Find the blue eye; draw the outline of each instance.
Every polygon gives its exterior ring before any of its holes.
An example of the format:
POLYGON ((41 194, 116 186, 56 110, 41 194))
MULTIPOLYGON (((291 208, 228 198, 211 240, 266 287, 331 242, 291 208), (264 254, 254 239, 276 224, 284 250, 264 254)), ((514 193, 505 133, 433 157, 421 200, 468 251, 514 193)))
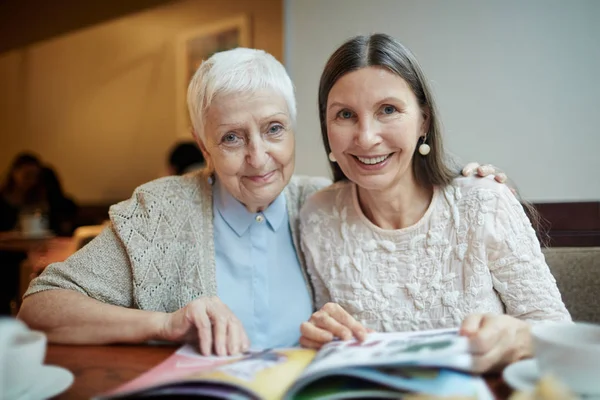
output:
POLYGON ((233 143, 237 140, 237 136, 233 133, 229 133, 225 135, 224 135, 222 139, 223 142, 229 144, 233 143))
POLYGON ((383 111, 384 114, 393 114, 397 109, 393 106, 389 105, 385 105, 387 106, 384 106, 383 111))
POLYGON ((269 127, 268 133, 271 134, 276 134, 280 133, 283 129, 283 126, 279 124, 274 124, 269 127))
POLYGON ((351 111, 347 110, 343 110, 338 113, 338 116, 343 119, 348 119, 352 118, 353 114, 351 111))

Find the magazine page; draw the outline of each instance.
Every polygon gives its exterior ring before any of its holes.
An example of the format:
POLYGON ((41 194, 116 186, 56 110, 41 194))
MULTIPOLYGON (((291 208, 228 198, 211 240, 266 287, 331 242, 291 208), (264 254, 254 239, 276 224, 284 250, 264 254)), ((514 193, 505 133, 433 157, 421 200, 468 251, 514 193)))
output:
POLYGON ((315 350, 299 348, 290 348, 288 349, 279 349, 267 350, 250 355, 242 359, 227 362, 209 371, 195 374, 191 378, 206 384, 228 385, 233 386, 260 399, 270 400, 281 399, 290 388, 294 384, 314 358, 316 354, 315 350))
POLYGON ((319 351, 312 364, 306 368, 301 377, 286 394, 286 399, 305 398, 328 400, 334 400, 340 398, 397 398, 402 393, 421 393, 442 396, 472 396, 479 399, 493 399, 492 395, 481 377, 473 376, 466 372, 470 370, 472 361, 468 351, 468 339, 460 336, 456 329, 427 331, 402 333, 373 333, 362 343, 353 340, 332 342, 325 346, 319 351))
POLYGON ((170 357, 147 372, 132 380, 96 398, 97 399, 103 399, 123 397, 131 393, 140 391, 170 383, 186 381, 190 375, 210 370, 222 364, 243 357, 241 356, 230 357, 202 356, 193 345, 184 345, 177 350, 170 357))
POLYGON ((199 354, 195 347, 184 345, 169 358, 146 373, 118 388, 97 398, 98 400, 134 397, 138 398, 149 397, 195 396, 228 399, 280 399, 299 377, 304 369, 311 363, 316 354, 315 350, 298 348, 269 350, 252 350, 241 356, 222 357, 212 356, 205 357, 199 354))
POLYGON ((285 396, 285 400, 294 399, 329 400, 374 398, 372 399, 391 398, 397 399, 408 393, 444 398, 448 397, 484 400, 494 400, 493 396, 485 382, 481 377, 462 372, 446 369, 403 367, 385 370, 375 368, 353 367, 331 371, 316 379, 304 379, 296 383, 285 396))
POLYGON ((354 340, 346 341, 334 341, 322 347, 312 363, 303 373, 303 377, 325 371, 345 367, 359 366, 363 367, 374 366, 382 367, 387 366, 413 365, 450 368, 468 371, 471 367, 471 359, 468 349, 468 339, 458 335, 458 329, 445 329, 414 332, 380 333, 371 333, 363 343, 354 340))

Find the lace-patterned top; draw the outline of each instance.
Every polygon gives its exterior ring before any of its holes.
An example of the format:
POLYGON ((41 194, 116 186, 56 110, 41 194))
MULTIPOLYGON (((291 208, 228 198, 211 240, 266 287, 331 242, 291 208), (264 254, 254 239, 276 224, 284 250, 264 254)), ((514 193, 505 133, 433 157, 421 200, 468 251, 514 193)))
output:
POLYGON ((523 320, 570 320, 570 316, 563 303, 554 278, 546 264, 534 231, 521 205, 506 186, 488 179, 460 177, 444 188, 435 188, 431 203, 422 219, 412 226, 398 230, 383 230, 369 221, 359 207, 356 185, 350 182, 339 182, 313 195, 305 204, 301 212, 301 243, 315 291, 317 308, 330 301, 338 303, 364 325, 379 331, 399 331, 457 327, 468 313, 506 313, 523 320))

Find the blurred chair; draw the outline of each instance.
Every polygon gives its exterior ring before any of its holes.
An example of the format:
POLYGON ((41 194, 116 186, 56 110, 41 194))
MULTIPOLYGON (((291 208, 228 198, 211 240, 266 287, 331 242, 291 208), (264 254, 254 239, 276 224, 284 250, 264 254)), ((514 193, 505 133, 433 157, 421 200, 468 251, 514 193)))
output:
POLYGON ((106 224, 101 224, 103 225, 98 225, 82 226, 76 229, 73 236, 75 243, 75 249, 79 250, 101 233, 106 226, 106 224))
POLYGON ((573 320, 600 323, 600 302, 597 297, 600 289, 600 247, 556 247, 543 250, 548 265, 555 278, 565 304, 572 316, 573 320))

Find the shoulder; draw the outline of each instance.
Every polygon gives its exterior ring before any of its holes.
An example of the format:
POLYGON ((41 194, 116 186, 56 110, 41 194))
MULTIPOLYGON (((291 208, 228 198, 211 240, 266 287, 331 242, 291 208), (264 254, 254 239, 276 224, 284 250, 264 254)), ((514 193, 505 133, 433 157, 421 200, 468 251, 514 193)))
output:
POLYGON ((450 191, 454 191, 458 200, 467 201, 477 199, 481 201, 511 201, 518 202, 507 184, 496 182, 493 177, 463 177, 462 176, 454 179, 449 186, 450 191))
POLYGON ((143 184, 137 187, 134 191, 130 199, 121 202, 114 205, 110 208, 110 213, 111 219, 115 216, 129 214, 133 212, 144 210, 148 212, 162 208, 181 207, 185 202, 195 203, 202 202, 202 198, 206 197, 206 192, 210 190, 210 186, 203 177, 202 171, 199 171, 180 176, 172 176, 160 178, 143 184))
POLYGON ((451 207, 453 202, 458 208, 458 212, 463 215, 466 219, 471 221, 480 225, 486 221, 495 225, 501 224, 506 225, 514 224, 518 220, 529 221, 525 215, 523 206, 508 185, 495 181, 493 177, 489 178, 467 177, 460 177, 453 180, 445 192, 448 202, 451 207))
POLYGON ((323 188, 330 186, 333 182, 329 179, 324 177, 313 177, 298 175, 294 175, 286 187, 285 192, 289 200, 290 200, 300 208, 305 202, 305 201, 315 193, 323 188))
POLYGON ((288 185, 288 189, 302 193, 307 196, 307 197, 320 190, 331 185, 332 181, 328 178, 322 177, 312 177, 301 175, 294 175, 291 179, 288 185))
POLYGON ((315 192, 305 203, 301 210, 301 219, 303 216, 307 217, 312 214, 322 211, 329 213, 336 207, 347 204, 347 203, 352 201, 352 190, 353 184, 348 181, 341 181, 315 192))

